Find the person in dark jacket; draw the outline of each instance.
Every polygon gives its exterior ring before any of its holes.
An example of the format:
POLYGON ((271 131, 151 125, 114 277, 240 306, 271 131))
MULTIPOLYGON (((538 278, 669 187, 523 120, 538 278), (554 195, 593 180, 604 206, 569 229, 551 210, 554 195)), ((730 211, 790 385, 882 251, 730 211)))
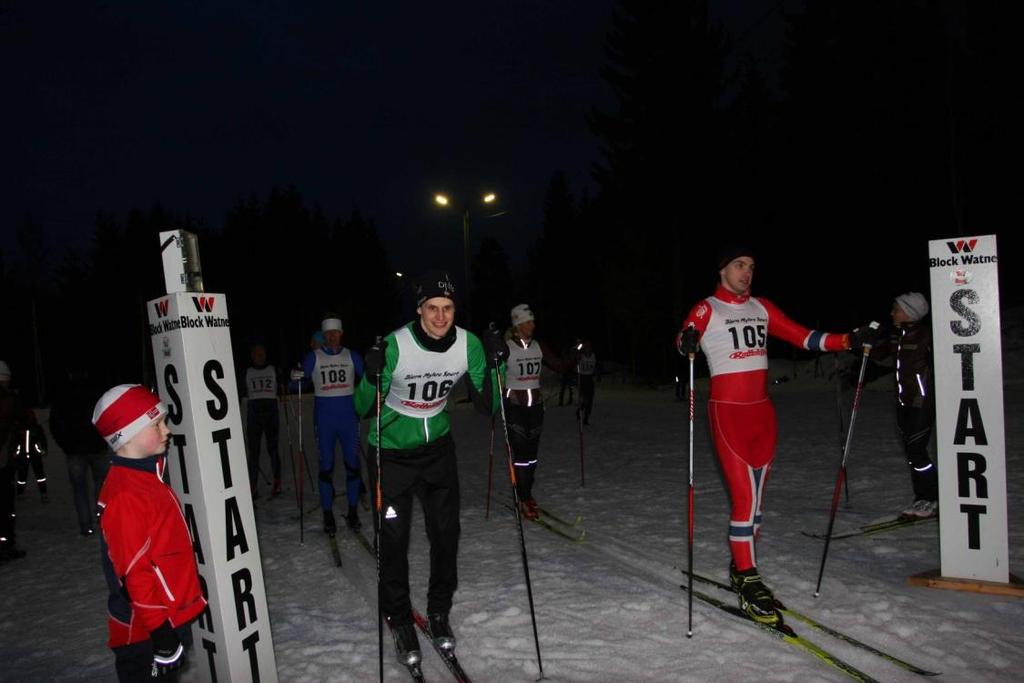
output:
POLYGON ((92 536, 95 530, 96 510, 96 497, 102 486, 109 463, 109 454, 104 441, 96 432, 91 421, 95 398, 103 389, 90 380, 86 370, 73 370, 68 373, 68 378, 54 395, 50 416, 50 433, 65 454, 69 479, 71 483, 78 526, 82 536, 92 536), (91 473, 92 488, 90 492, 88 480, 91 473))
POLYGON ((908 465, 915 499, 899 516, 906 518, 920 519, 936 516, 938 512, 938 480, 936 468, 928 453, 928 446, 935 423, 935 409, 933 389, 933 371, 931 326, 926 320, 930 305, 922 293, 908 292, 895 297, 891 313, 894 329, 888 344, 882 345, 873 355, 876 360, 891 354, 895 359, 895 385, 894 389, 897 423, 908 465))
POLYGON ((13 455, 19 440, 18 435, 23 433, 26 423, 26 409, 17 393, 11 389, 11 371, 6 363, 0 359, 0 561, 22 558, 26 552, 17 548, 15 528, 14 483, 15 464, 13 455))

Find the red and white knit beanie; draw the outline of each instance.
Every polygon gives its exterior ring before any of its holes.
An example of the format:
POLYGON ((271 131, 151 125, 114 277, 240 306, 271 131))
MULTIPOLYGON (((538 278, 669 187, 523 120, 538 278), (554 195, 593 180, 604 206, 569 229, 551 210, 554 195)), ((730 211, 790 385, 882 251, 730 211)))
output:
POLYGON ((141 385, 124 384, 114 387, 103 394, 95 406, 92 421, 96 429, 112 449, 116 451, 134 436, 167 413, 167 409, 157 396, 141 385))

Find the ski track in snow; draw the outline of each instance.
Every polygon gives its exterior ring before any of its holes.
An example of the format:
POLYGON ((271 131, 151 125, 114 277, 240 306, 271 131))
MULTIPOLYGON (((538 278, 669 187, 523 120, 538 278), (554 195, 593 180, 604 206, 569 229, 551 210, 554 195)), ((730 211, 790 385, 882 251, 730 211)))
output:
MULTIPOLYGON (((582 513, 587 542, 574 545, 530 523, 525 528, 544 672, 551 681, 843 681, 849 678, 811 657, 694 599, 694 637, 687 639, 685 578, 677 569, 686 565, 687 422, 685 404, 673 401, 671 388, 639 389, 606 380, 598 384, 592 426, 585 428, 586 488, 580 488, 579 449, 574 410, 548 405, 535 492, 542 505, 566 519, 582 513)), ((772 388, 779 419, 778 455, 767 490, 764 526, 757 553, 765 580, 788 605, 850 635, 942 675, 941 681, 1014 681, 1024 663, 1024 600, 910 587, 905 577, 938 566, 938 525, 926 524, 878 535, 832 541, 820 598, 813 597, 823 543, 800 533, 825 531, 840 448, 833 385, 811 376, 809 365, 799 378, 772 388)), ((46 460, 51 502, 42 505, 33 486, 18 501, 18 538, 28 557, 0 565, 3 661, 0 681, 114 680, 112 656, 105 647, 105 593, 97 539, 78 537, 63 455, 54 444, 46 460)), ((346 531, 337 535, 345 566, 333 567, 316 511, 305 518, 305 543, 300 546, 294 491, 273 499, 259 498, 255 510, 280 681, 364 682, 378 679, 375 562, 346 531)), ((485 518, 489 423, 464 403, 452 407, 462 489, 460 583, 451 617, 463 666, 476 681, 532 681, 539 673, 515 519, 503 506, 510 498, 501 439, 497 438, 490 517, 485 518)), ((883 379, 868 387, 858 416, 849 463, 850 503, 839 508, 836 532, 893 516, 912 496, 896 432, 888 382, 883 379)), ((698 402, 695 435, 695 570, 720 580, 726 580, 728 501, 708 442, 702 397, 698 402)), ((1011 571, 1024 572, 1024 530, 1018 522, 1024 487, 1021 420, 1024 386, 1008 382, 1005 397, 1011 571)), ((923 679, 793 621, 796 631, 881 681, 919 681, 923 679)), ((425 610, 429 551, 420 520, 414 520, 409 572, 414 605, 425 610)), ((439 658, 421 637, 427 680, 451 680, 439 658)), ((385 632, 385 674, 388 681, 409 680, 395 660, 390 636, 385 632)), ((705 585, 700 590, 732 602, 728 594, 705 585)), ((284 469, 288 488, 294 486, 286 460, 284 469)), ((846 420, 852 396, 844 392, 846 420)), ((290 451, 282 428, 282 455, 290 451)))

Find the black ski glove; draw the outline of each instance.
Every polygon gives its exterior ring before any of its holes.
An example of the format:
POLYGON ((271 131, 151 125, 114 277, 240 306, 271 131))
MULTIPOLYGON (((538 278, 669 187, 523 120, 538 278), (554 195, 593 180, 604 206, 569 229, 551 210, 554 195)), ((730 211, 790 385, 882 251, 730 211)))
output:
POLYGON ((849 346, 851 350, 861 351, 863 346, 874 346, 877 341, 879 324, 876 321, 871 323, 854 329, 849 335, 849 346))
POLYGON ((372 347, 365 353, 364 360, 364 374, 371 379, 376 380, 384 369, 386 362, 385 352, 388 345, 386 340, 382 339, 378 339, 372 347))
POLYGON ((150 638, 154 652, 151 674, 151 678, 158 678, 171 673, 179 669, 183 663, 184 649, 178 636, 170 622, 165 620, 158 628, 150 633, 150 638))
POLYGON ((694 325, 691 325, 681 331, 677 337, 676 344, 680 354, 686 356, 690 354, 695 354, 698 350, 700 334, 694 325))
POLYGON ((498 363, 507 359, 509 355, 509 348, 500 331, 492 322, 488 329, 483 334, 483 341, 488 369, 497 367, 498 363))

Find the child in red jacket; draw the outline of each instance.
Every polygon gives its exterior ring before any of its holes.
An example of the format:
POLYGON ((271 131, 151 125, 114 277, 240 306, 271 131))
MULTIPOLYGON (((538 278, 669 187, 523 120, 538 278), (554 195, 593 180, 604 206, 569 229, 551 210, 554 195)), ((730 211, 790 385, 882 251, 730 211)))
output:
POLYGON ((169 430, 164 421, 168 410, 155 395, 140 385, 120 385, 106 392, 95 406, 92 422, 113 451, 107 476, 98 497, 104 569, 109 589, 108 608, 109 647, 114 651, 118 679, 123 682, 174 678, 184 659, 185 649, 191 645, 190 624, 207 606, 201 590, 191 538, 174 491, 163 479, 169 430))

